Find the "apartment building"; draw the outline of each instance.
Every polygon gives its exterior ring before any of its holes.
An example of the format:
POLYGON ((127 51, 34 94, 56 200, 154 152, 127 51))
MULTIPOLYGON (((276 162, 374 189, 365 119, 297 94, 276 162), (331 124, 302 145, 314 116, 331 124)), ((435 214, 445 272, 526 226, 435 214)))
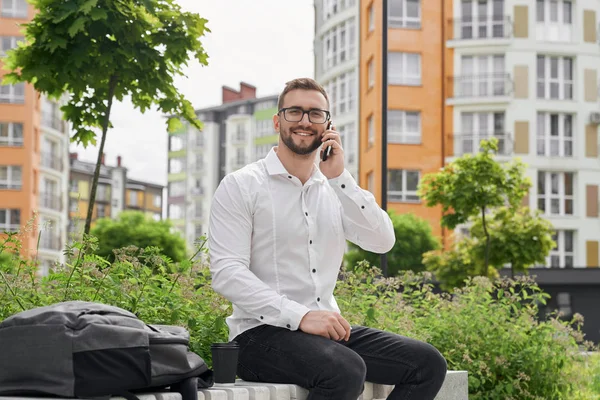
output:
POLYGON ((239 90, 222 86, 222 105, 195 110, 197 115, 204 125, 201 132, 185 123, 182 129, 169 135, 168 156, 168 207, 167 216, 186 239, 190 247, 202 236, 207 234, 209 214, 212 196, 222 178, 227 174, 266 156, 270 149, 278 143, 278 135, 273 128, 272 118, 277 112, 277 95, 256 98, 256 87, 241 81, 239 90))
POLYGON ((359 118, 358 110, 359 66, 359 0, 315 0, 315 37, 314 41, 315 63, 315 79, 326 88, 330 99, 330 108, 333 123, 336 129, 340 133, 345 153, 346 168, 358 180, 358 136, 359 118))
MULTIPOLYGON (((24 254, 30 256, 36 255, 41 264, 41 273, 45 271, 51 263, 63 260, 62 250, 66 239, 67 211, 65 195, 68 181, 68 155, 69 129, 63 120, 59 109, 62 103, 47 99, 38 93, 28 83, 14 85, 0 85, 0 233, 21 231, 24 254)), ((0 58, 24 39, 20 25, 27 22, 33 17, 34 9, 26 0, 1 0, 0 5, 0 58)), ((0 79, 7 72, 0 69, 0 79)))
MULTIPOLYGON (((599 267, 599 248, 600 228, 598 190, 600 183, 600 160, 598 154, 598 125, 600 121, 600 103, 598 95, 598 74, 600 67, 600 46, 598 38, 598 16, 600 5, 596 0, 539 0, 535 2, 520 0, 444 0, 441 8, 438 0, 388 0, 388 47, 387 51, 388 107, 388 208, 403 212, 412 212, 429 221, 438 236, 448 236, 440 227, 441 209, 426 207, 416 194, 418 182, 425 174, 437 171, 457 156, 478 151, 480 139, 496 137, 499 141, 501 161, 519 157, 528 165, 527 173, 533 184, 525 202, 532 208, 541 210, 556 228, 555 238, 558 244, 547 259, 546 267, 599 267)), ((360 183, 381 198, 382 0, 360 0, 360 138, 359 167, 360 183)))
MULTIPOLYGON (((112 166, 106 164, 105 155, 102 158, 92 218, 92 227, 98 218, 117 218, 120 213, 125 210, 134 210, 143 212, 156 220, 162 220, 163 198, 164 185, 131 179, 127 175, 127 168, 123 165, 121 156, 116 157, 116 165, 112 166)), ((78 159, 77 153, 71 153, 70 158, 69 211, 69 224, 68 228, 69 234, 76 236, 81 235, 84 229, 92 183, 96 164, 78 159)))

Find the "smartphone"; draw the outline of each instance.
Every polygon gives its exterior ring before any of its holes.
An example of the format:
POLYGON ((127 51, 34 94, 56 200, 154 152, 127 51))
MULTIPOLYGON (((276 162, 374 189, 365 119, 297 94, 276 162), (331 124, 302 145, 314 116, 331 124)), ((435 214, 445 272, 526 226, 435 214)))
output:
MULTIPOLYGON (((322 160, 323 162, 326 161, 330 154, 332 150, 332 146, 328 146, 323 152, 322 160)), ((327 130, 331 129, 332 123, 332 121, 330 120, 327 125, 326 130, 327 130)))

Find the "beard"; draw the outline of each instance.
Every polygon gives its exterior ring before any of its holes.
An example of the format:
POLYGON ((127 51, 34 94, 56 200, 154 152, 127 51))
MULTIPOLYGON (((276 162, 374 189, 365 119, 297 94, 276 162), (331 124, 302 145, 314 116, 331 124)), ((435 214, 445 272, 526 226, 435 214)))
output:
POLYGON ((317 130, 313 129, 308 129, 295 127, 287 129, 285 133, 281 134, 282 141, 292 152, 298 155, 310 155, 320 147, 322 143, 321 140, 321 135, 319 135, 317 130), (295 134, 293 132, 296 130, 300 130, 309 132, 313 133, 313 136, 307 138, 306 143, 298 144, 294 142, 294 138, 295 134), (312 137, 312 141, 308 141, 311 139, 312 137))

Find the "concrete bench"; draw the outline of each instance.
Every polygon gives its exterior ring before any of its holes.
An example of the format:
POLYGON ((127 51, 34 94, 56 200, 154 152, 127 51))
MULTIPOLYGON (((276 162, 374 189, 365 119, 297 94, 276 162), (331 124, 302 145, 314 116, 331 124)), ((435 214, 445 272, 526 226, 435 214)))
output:
MULTIPOLYGON (((227 386, 216 385, 208 389, 201 389, 198 393, 198 400, 306 400, 308 394, 307 390, 298 386, 289 384, 273 384, 238 380, 235 385, 227 386)), ((467 371, 449 371, 442 388, 435 400, 468 400, 468 392, 467 371)), ((358 400, 382 400, 386 398, 394 386, 373 384, 367 381, 364 391, 358 400)), ((142 400, 181 400, 181 395, 173 393, 160 392, 137 395, 142 400)), ((0 396, 0 400, 49 400, 46 398, 0 396)), ((115 397, 110 400, 125 400, 120 397, 115 397)), ((70 400, 53 398, 52 400, 70 400)))

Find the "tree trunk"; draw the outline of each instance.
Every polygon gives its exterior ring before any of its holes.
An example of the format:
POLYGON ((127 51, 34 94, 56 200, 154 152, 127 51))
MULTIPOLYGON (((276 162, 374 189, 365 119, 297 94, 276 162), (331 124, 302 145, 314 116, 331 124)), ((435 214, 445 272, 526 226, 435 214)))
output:
POLYGON ((488 276, 489 255, 490 245, 490 239, 491 239, 487 229, 485 214, 485 207, 481 207, 482 215, 482 225, 484 233, 486 237, 485 257, 484 258, 484 276, 488 276))
POLYGON ((116 75, 112 75, 109 80, 108 103, 105 118, 103 122, 103 128, 98 155, 97 161, 92 182, 88 207, 84 231, 85 235, 89 234, 95 201, 96 193, 104 150, 110 115, 114 94, 118 79, 116 75))

